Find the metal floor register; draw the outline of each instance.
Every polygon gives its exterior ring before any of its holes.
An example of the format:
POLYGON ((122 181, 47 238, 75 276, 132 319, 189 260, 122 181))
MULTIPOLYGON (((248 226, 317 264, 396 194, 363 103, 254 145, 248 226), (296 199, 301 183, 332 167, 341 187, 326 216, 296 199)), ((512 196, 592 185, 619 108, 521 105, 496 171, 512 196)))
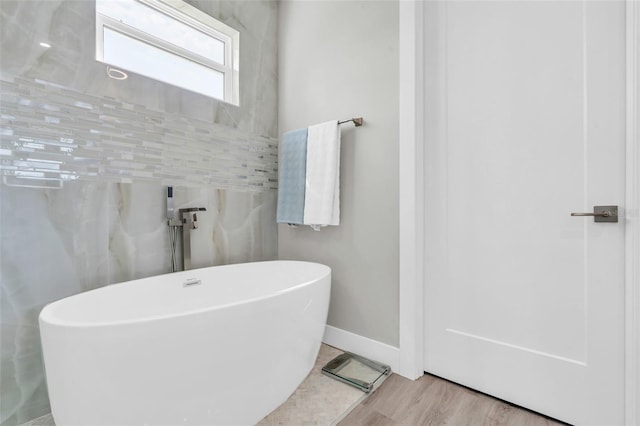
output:
POLYGON ((367 393, 371 392, 375 384, 384 376, 389 375, 391 371, 390 367, 349 352, 345 352, 327 363, 322 369, 322 373, 328 376, 353 386, 367 393))

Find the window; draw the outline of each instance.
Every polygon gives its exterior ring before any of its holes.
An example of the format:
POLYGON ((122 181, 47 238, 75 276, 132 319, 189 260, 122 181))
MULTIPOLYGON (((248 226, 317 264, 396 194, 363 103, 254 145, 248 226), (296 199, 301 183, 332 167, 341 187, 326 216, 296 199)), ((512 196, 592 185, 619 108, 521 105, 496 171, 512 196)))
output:
POLYGON ((239 48, 239 32, 180 0, 96 0, 96 59, 107 64, 237 105, 239 104, 238 68, 239 48))

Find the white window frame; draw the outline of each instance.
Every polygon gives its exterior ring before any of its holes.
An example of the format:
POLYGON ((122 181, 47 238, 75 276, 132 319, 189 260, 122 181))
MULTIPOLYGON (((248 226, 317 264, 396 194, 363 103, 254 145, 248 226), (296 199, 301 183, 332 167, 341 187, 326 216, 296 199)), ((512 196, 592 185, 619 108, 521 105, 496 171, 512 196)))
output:
MULTIPOLYGON (((105 63, 104 56, 104 27, 131 38, 163 50, 167 52, 220 72, 224 75, 224 101, 239 106, 239 32, 207 14, 180 0, 133 0, 152 8, 180 22, 221 41, 224 45, 224 64, 217 62, 123 23, 96 11, 96 60, 105 63)), ((109 64, 117 67, 127 69, 125 64, 109 64)))

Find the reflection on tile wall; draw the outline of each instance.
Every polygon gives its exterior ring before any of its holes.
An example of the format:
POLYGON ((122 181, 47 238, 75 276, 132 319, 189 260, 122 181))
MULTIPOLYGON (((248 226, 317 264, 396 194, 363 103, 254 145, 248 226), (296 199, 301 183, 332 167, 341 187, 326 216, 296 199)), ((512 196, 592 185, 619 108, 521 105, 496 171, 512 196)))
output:
POLYGON ((193 267, 272 259, 277 257, 277 231, 275 220, 277 101, 276 0, 185 0, 241 32, 239 108, 131 73, 126 81, 108 79, 105 65, 94 60, 95 8, 92 0, 1 0, 0 5, 0 130, 0 209, 0 345, 0 426, 15 426, 50 412, 42 365, 37 316, 45 303, 107 284, 164 273, 170 269, 165 200, 166 185, 175 185, 175 207, 204 207, 208 210, 198 215, 200 227, 192 234, 192 261, 193 267), (51 48, 38 45, 45 40, 51 48))

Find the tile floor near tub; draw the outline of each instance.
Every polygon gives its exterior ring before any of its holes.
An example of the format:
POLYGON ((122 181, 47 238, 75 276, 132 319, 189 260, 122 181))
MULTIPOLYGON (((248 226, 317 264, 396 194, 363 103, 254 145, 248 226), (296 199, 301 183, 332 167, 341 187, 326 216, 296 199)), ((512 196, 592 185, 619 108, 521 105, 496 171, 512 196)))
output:
POLYGON ((344 352, 335 348, 322 344, 315 366, 307 377, 286 402, 258 423, 259 426, 270 425, 295 426, 310 425, 325 426, 334 425, 341 420, 367 396, 364 392, 322 374, 321 369, 329 361, 344 352))
MULTIPOLYGON (((368 395, 355 388, 323 375, 320 370, 326 363, 343 352, 338 349, 322 344, 315 366, 307 377, 286 402, 258 423, 261 426, 269 425, 292 426, 312 425, 317 426, 328 426, 337 424, 342 419, 368 395)), ((55 426, 52 416, 46 415, 20 426, 55 426)))

